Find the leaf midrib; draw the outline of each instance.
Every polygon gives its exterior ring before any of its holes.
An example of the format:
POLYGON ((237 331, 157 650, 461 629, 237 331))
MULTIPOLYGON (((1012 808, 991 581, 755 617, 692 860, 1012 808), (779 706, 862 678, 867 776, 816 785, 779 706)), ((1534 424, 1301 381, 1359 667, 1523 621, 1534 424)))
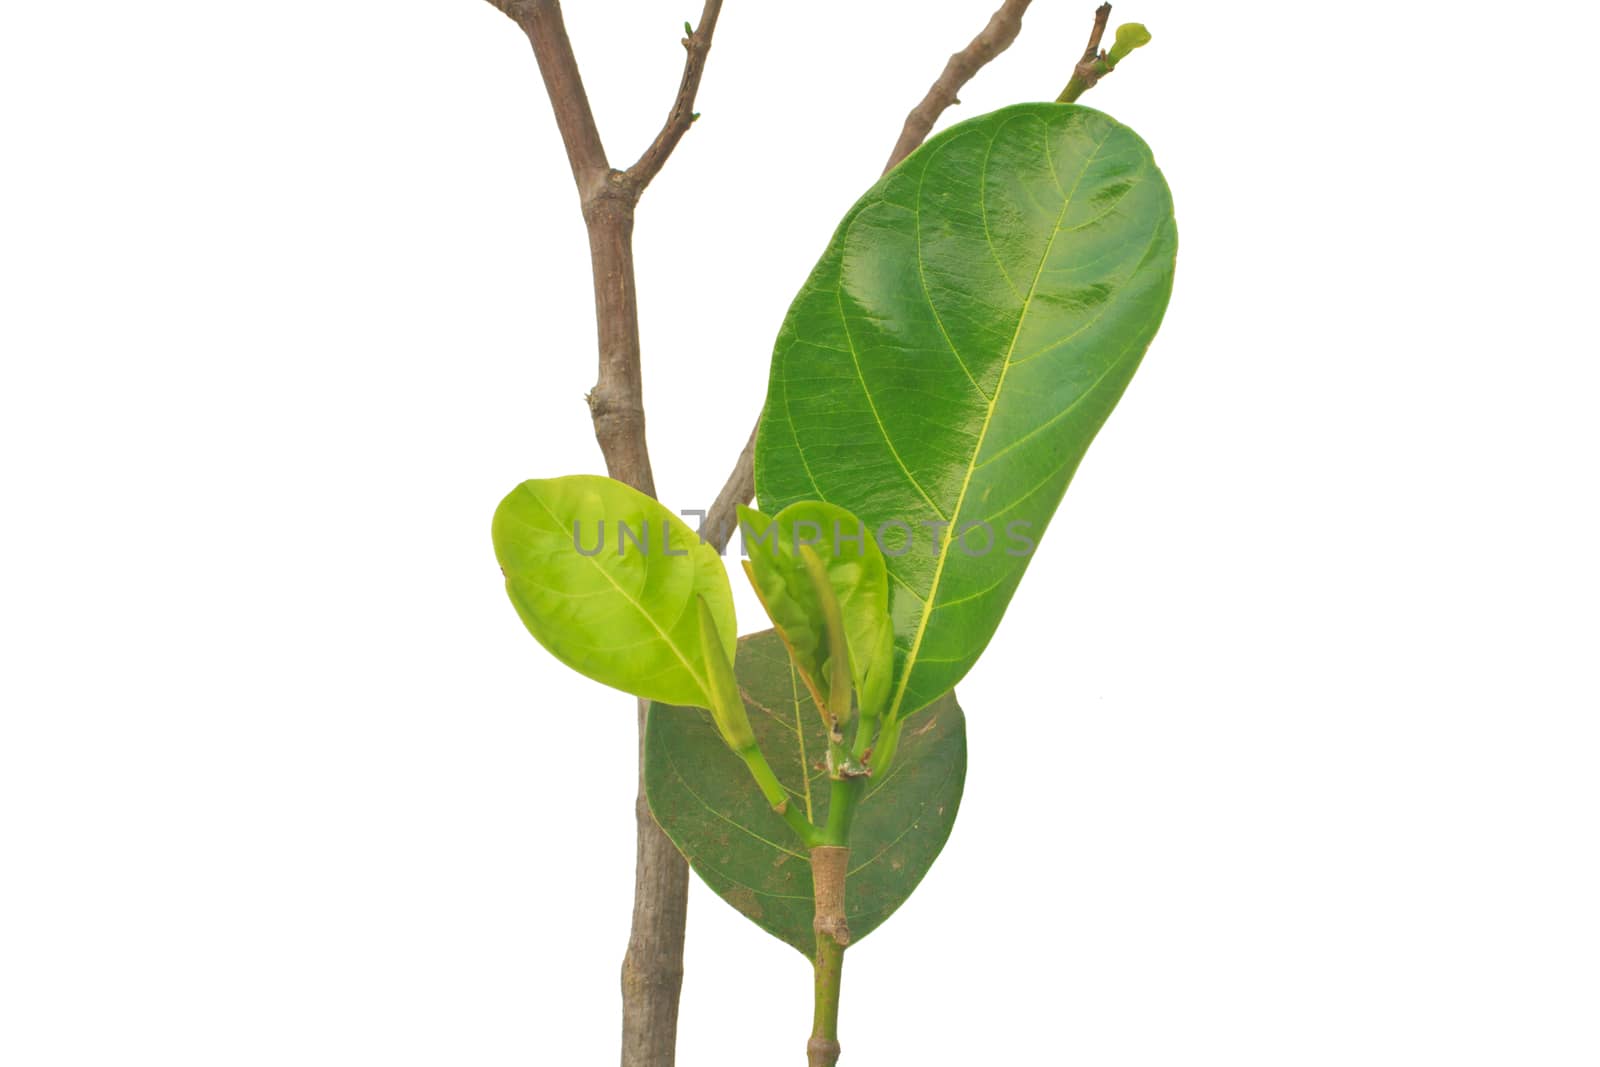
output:
MULTIPOLYGON (((666 756, 670 770, 678 779, 683 789, 703 808, 722 822, 734 827, 749 837, 778 852, 809 862, 808 856, 768 838, 721 811, 708 802, 690 783, 689 779, 670 752, 666 756)), ((752 886, 746 886, 753 891, 761 891, 752 886)))
MULTIPOLYGON (((710 691, 706 681, 693 667, 672 638, 662 628, 650 612, 612 577, 606 569, 599 564, 597 556, 587 556, 579 553, 648 623, 657 633, 705 696, 710 691)), ((558 530, 562 528, 561 520, 538 494, 529 494, 555 523, 558 530)), ((645 566, 648 571, 649 555, 644 554, 645 566)), ((695 593, 695 582, 691 581, 691 593, 695 593)))
MULTIPOLYGON (((1103 147, 1117 131, 1113 126, 1097 144, 1084 163, 1071 189, 1067 192, 1025 298, 992 395, 989 399, 984 418, 950 518, 952 534, 962 515, 965 500, 996 409, 1002 395, 1013 354, 1037 291, 1037 287, 1061 229, 1061 225, 1083 178, 1103 147)), ((933 576, 913 640, 907 654, 906 665, 886 715, 898 715, 911 677, 914 671, 929 621, 937 609, 936 600, 953 537, 940 546, 933 576)), ((998 129, 992 137, 985 158, 985 167, 999 133, 998 129)), ((1047 138, 1044 149, 1048 159, 1050 150, 1047 125, 1047 138)), ((917 210, 920 218, 922 207, 919 187, 917 210)), ((980 187, 980 198, 986 197, 985 187, 980 187)), ((918 232, 920 258, 920 226, 918 232)))

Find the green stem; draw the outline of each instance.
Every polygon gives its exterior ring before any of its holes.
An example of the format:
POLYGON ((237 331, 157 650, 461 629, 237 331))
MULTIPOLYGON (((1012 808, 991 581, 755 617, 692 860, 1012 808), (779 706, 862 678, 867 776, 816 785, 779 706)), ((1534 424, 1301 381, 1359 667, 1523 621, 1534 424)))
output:
POLYGON ((843 960, 846 948, 827 934, 817 933, 817 955, 814 964, 814 1022, 812 1035, 807 1045, 808 1067, 834 1067, 839 1058, 838 1024, 843 960))
POLYGON ((1107 72, 1100 49, 1111 11, 1111 3, 1103 3, 1096 9, 1093 25, 1084 53, 1075 67, 1069 82, 1057 99, 1057 103, 1073 103, 1107 72))
POLYGON ((815 844, 848 848, 850 832, 857 804, 864 789, 866 780, 862 778, 845 778, 832 780, 827 820, 815 844))
POLYGON ((1057 99, 1057 103, 1073 103, 1111 69, 1103 60, 1095 60, 1093 73, 1088 76, 1075 72, 1062 92, 1057 99))
POLYGON ((874 729, 880 720, 876 717, 870 720, 858 713, 852 747, 852 755, 857 762, 862 761, 867 751, 871 746, 874 729))
POLYGON ((821 843, 818 830, 795 805, 791 804, 789 794, 779 781, 758 745, 752 744, 738 752, 770 805, 785 821, 808 849, 821 843))
MULTIPOLYGON (((807 1045, 808 1067, 836 1067, 840 1054, 838 1027, 843 958, 850 939, 845 912, 845 889, 850 855, 849 840, 856 809, 866 789, 866 777, 838 777, 831 781, 827 820, 810 851, 815 906, 814 1007, 813 1030, 807 1045)), ((871 741, 872 725, 858 714, 849 750, 858 762, 871 741)), ((845 753, 843 743, 832 744, 835 762, 845 753)))

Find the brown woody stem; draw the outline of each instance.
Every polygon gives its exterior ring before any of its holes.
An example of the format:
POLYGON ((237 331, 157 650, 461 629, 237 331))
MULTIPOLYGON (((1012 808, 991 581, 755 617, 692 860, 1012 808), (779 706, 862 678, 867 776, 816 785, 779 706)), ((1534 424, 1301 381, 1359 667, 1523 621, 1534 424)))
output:
POLYGON ((1060 103, 1073 103, 1086 91, 1091 88, 1112 69, 1100 47, 1109 19, 1112 8, 1110 3, 1103 3, 1096 9, 1095 18, 1084 54, 1075 67, 1074 72, 1068 84, 1056 100, 1060 103))
POLYGON ((753 456, 760 419, 753 428, 722 489, 706 515, 702 528, 702 537, 720 551, 728 545, 737 526, 737 508, 750 502, 754 496, 753 471, 753 456))
MULTIPOLYGON (((578 192, 590 244, 598 343, 598 379, 587 397, 595 434, 611 476, 653 496, 656 490, 646 441, 632 235, 635 209, 640 197, 693 122, 695 100, 723 0, 705 0, 699 25, 684 39, 686 58, 683 76, 664 126, 636 163, 626 171, 615 170, 608 161, 557 0, 490 0, 516 22, 529 37, 560 132, 578 192)), ((631 932, 621 976, 624 1003, 621 1067, 670 1067, 674 1064, 688 888, 688 865, 653 819, 644 792, 643 749, 646 704, 638 704, 639 772, 636 800, 636 880, 631 932)))
POLYGON ((673 150, 698 116, 693 110, 696 97, 723 0, 705 0, 699 25, 681 41, 686 51, 685 65, 679 88, 667 119, 658 135, 636 163, 625 173, 629 183, 641 192, 659 171, 673 150))
POLYGON ((965 48, 951 56, 945 68, 923 99, 908 115, 899 138, 884 169, 885 174, 923 143, 943 111, 959 102, 957 94, 979 70, 1008 47, 1020 33, 1022 16, 1032 0, 1006 0, 994 13, 985 27, 965 48))
POLYGON ((812 1034, 807 1044, 808 1067, 834 1067, 839 1058, 838 1023, 843 960, 850 938, 845 912, 845 884, 850 854, 848 846, 818 846, 810 850, 815 908, 816 955, 814 961, 814 1021, 812 1034))

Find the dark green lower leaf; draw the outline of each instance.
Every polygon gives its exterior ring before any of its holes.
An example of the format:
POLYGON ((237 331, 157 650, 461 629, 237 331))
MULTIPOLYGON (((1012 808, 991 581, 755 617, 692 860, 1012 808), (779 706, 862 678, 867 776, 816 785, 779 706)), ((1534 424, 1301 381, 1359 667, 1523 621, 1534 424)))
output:
MULTIPOLYGON (((646 736, 646 786, 655 817, 704 882, 752 921, 810 957, 814 949, 812 892, 809 861, 804 847, 758 791, 743 762, 722 741, 708 713, 698 708, 652 705, 646 736)), ((952 693, 945 695, 906 725, 895 760, 882 779, 872 778, 856 812, 845 912, 854 942, 869 934, 906 900, 930 868, 949 835, 960 802, 966 765, 965 718, 952 693)), ((822 720, 774 631, 740 639, 735 668, 756 737, 793 803, 819 826, 827 817, 829 782, 821 764, 827 747, 822 720)))

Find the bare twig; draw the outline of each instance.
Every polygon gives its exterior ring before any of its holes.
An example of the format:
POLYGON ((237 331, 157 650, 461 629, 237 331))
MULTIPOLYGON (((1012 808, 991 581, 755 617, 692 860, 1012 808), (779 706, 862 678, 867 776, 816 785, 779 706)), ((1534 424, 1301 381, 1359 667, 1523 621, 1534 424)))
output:
POLYGON ((1067 86, 1058 98, 1058 102, 1068 103, 1073 102, 1084 92, 1093 87, 1111 68, 1105 61, 1105 54, 1100 48, 1112 9, 1110 3, 1103 3, 1096 9, 1095 18, 1084 54, 1076 66, 1067 86))
MULTIPOLYGON (((961 51, 953 55, 922 101, 911 111, 883 171, 886 175, 923 142, 942 113, 949 107, 958 103, 957 94, 979 70, 1010 46, 1020 31, 1022 17, 1032 0, 1004 0, 981 32, 961 51)), ((702 537, 720 549, 724 548, 736 527, 736 507, 754 499, 753 451, 759 426, 759 418, 715 502, 706 515, 702 537)), ((1103 8, 1109 16, 1109 4, 1103 8)))
POLYGON ((580 195, 586 196, 601 183, 610 169, 563 20, 559 3, 552 0, 490 0, 493 4, 515 20, 531 41, 580 195))
POLYGON ((1096 9, 1095 18, 1084 54, 1079 65, 1090 63, 1100 57, 1102 40, 1109 21, 1112 5, 1108 2, 1102 4, 1096 9))
POLYGON ((1020 32, 1022 17, 1032 0, 1006 0, 994 13, 986 26, 965 48, 951 56, 945 68, 921 102, 909 113, 900 136, 884 169, 885 174, 924 142, 943 111, 959 102, 957 94, 980 69, 1011 45, 1020 32))
POLYGON ((693 108, 723 0, 706 0, 699 24, 682 42, 686 52, 685 65, 679 89, 665 124, 652 143, 638 160, 626 173, 627 180, 634 187, 636 196, 649 184, 698 115, 693 108))
POLYGON ((655 490, 645 433, 635 277, 631 242, 635 204, 615 180, 608 180, 600 194, 585 201, 583 211, 589 238, 597 320, 599 374, 594 388, 586 395, 595 434, 611 476, 653 496, 655 490))
MULTIPOLYGON (((693 107, 723 0, 705 0, 700 23, 683 41, 687 54, 682 80, 664 127, 636 164, 626 172, 612 168, 604 150, 557 0, 489 0, 522 28, 531 41, 577 186, 590 245, 598 338, 598 380, 587 396, 595 432, 610 475, 653 496, 655 489, 646 439, 632 237, 635 208, 644 189, 657 174, 695 118, 693 107)), ((622 970, 623 1011, 622 1067, 671 1067, 674 1062, 688 890, 688 866, 651 816, 644 789, 643 750, 646 703, 638 704, 639 774, 636 801, 636 885, 630 939, 622 970)))
POLYGON ((716 547, 719 551, 727 546, 737 525, 737 507, 750 502, 754 497, 753 458, 759 420, 753 428, 726 481, 723 488, 707 513, 701 531, 702 538, 716 547))

